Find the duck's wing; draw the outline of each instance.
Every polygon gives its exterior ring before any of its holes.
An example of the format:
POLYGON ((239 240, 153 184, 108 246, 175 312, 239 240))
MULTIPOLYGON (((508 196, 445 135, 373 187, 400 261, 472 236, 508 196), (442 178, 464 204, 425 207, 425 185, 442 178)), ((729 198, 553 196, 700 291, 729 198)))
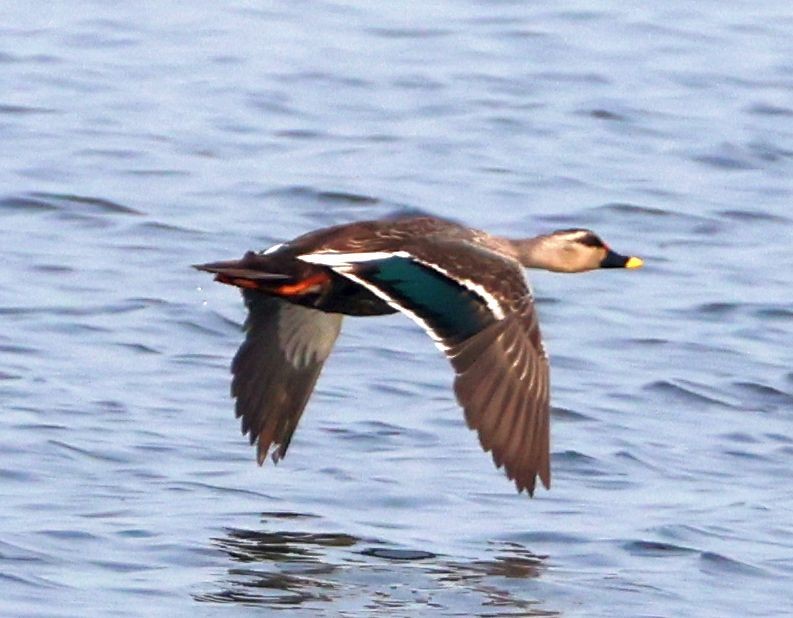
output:
POLYGON ((536 314, 532 306, 531 299, 527 297, 525 302, 515 311, 461 343, 451 347, 446 353, 456 372, 454 387, 457 397, 464 409, 468 426, 477 430, 483 450, 492 452, 494 462, 499 468, 503 464, 508 477, 513 480, 519 491, 525 489, 533 496, 537 475, 546 488, 550 487, 549 363, 541 343, 536 314))
POLYGON ((236 400, 236 416, 241 418, 242 432, 250 434, 251 444, 257 442, 257 460, 261 466, 272 444, 277 447, 272 456, 275 462, 284 457, 295 429, 311 394, 326 359, 332 349, 341 327, 342 316, 296 305, 254 290, 242 290, 249 313, 245 325, 246 337, 232 361, 233 377, 231 391, 236 400))
POLYGON ((550 487, 549 421, 549 365, 542 343, 532 298, 519 263, 467 241, 430 238, 407 244, 392 252, 351 253, 326 253, 303 255, 300 259, 325 265, 369 290, 421 325, 449 359, 456 373, 454 388, 469 427, 476 430, 484 451, 490 451, 497 466, 502 466, 520 491, 525 490, 533 496, 537 475, 546 487, 550 487))

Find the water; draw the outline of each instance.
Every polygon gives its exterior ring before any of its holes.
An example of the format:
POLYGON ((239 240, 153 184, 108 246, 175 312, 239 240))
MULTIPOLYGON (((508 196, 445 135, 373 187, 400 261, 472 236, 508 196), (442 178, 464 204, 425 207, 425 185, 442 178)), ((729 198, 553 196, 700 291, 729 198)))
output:
POLYGON ((0 400, 0 614, 9 616, 204 615, 288 609, 299 615, 350 615, 779 616, 790 612, 793 565, 793 302, 793 216, 789 211, 793 187, 793 13, 788 2, 606 5, 588 0, 555 7, 519 2, 369 3, 4 3, 0 11, 0 400), (553 490, 520 497, 480 450, 451 396, 451 371, 424 335, 402 316, 348 321, 285 461, 259 469, 233 417, 227 365, 241 339, 242 304, 236 292, 189 268, 189 264, 236 256, 323 225, 417 207, 504 234, 526 235, 572 225, 593 227, 618 250, 646 258, 644 271, 532 276, 553 368, 553 490))

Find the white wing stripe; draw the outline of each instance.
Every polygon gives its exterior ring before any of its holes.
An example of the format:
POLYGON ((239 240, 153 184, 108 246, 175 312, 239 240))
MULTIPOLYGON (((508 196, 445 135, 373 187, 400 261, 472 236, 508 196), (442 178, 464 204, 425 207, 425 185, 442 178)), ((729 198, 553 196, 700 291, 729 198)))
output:
MULTIPOLYGON (((394 257, 410 259, 441 274, 479 296, 484 302, 496 319, 501 320, 505 318, 506 313, 498 299, 482 286, 469 279, 462 279, 452 276, 447 270, 436 264, 420 258, 405 251, 401 250, 393 252, 330 253, 326 252, 311 253, 298 256, 300 260, 310 263, 324 265, 341 271, 343 267, 358 263, 382 260, 394 257)), ((355 282, 363 285, 357 278, 355 282)), ((371 286, 365 286, 366 288, 371 290, 371 286)))
POLYGON ((353 274, 349 268, 340 267, 333 270, 368 290, 391 306, 395 309, 405 314, 425 330, 433 341, 437 348, 446 353, 450 348, 444 344, 441 339, 427 322, 413 311, 395 301, 381 289, 353 274))
POLYGON ((488 308, 498 320, 503 320, 506 314, 498 299, 489 292, 482 286, 468 279, 463 279, 454 277, 446 270, 436 264, 412 255, 410 257, 417 262, 440 273, 478 295, 478 296, 484 300, 488 308))
POLYGON ((262 255, 268 255, 277 251, 284 246, 285 243, 279 243, 277 244, 272 246, 263 252, 262 251, 262 255))
POLYGON ((392 257, 409 258, 416 259, 405 251, 398 251, 396 252, 365 252, 353 253, 321 252, 305 254, 296 257, 305 262, 327 266, 332 268, 348 266, 352 264, 373 261, 384 260, 392 257))

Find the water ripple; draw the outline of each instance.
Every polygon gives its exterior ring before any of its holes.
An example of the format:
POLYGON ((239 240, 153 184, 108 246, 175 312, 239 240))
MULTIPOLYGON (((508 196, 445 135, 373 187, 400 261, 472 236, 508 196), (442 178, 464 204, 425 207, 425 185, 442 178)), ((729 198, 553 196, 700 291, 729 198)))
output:
POLYGON ((0 55, 6 89, 0 99, 2 267, 0 271, 0 561, 1 615, 130 615, 154 602, 165 615, 216 612, 220 603, 308 615, 696 615, 786 615, 793 564, 791 473, 793 402, 791 204, 793 173, 790 37, 781 3, 730 4, 645 4, 640 12, 589 1, 561 9, 533 3, 279 3, 277 7, 152 3, 145 15, 130 4, 74 2, 43 17, 24 3, 4 3, 0 55), (234 416, 228 365, 243 337, 244 308, 237 291, 214 283, 188 266, 268 246, 320 226, 395 214, 436 214, 513 237, 578 226, 592 228, 616 249, 645 257, 645 269, 568 275, 529 271, 551 364, 553 490, 520 497, 467 427, 452 391, 453 373, 416 326, 402 316, 347 321, 282 463, 259 468, 234 416))

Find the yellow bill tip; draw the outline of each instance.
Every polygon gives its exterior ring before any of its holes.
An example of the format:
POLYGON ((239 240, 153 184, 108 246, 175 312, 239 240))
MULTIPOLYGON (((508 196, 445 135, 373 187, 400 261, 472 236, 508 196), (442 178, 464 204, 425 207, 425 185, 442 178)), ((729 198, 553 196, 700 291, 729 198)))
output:
POLYGON ((640 258, 632 256, 628 258, 627 262, 625 264, 625 268, 631 269, 635 269, 640 268, 644 265, 644 261, 640 258))

